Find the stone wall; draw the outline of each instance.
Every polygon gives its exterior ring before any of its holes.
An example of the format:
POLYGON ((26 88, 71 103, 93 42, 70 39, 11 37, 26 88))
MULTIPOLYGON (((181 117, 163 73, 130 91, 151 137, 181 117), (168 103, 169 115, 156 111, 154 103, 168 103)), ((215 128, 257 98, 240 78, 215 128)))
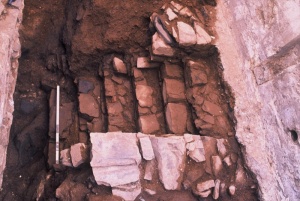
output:
POLYGON ((24 5, 24 1, 20 0, 14 3, 14 6, 5 5, 6 1, 1 0, 0 3, 0 84, 1 88, 0 89, 0 186, 2 185, 3 171, 5 167, 6 161, 6 152, 9 139, 10 128, 12 121, 12 115, 14 108, 13 95, 15 88, 18 66, 18 59, 20 55, 21 49, 18 32, 20 23, 22 19, 22 12, 24 5))
POLYGON ((260 186, 261 200, 300 200, 300 181, 299 141, 298 134, 300 130, 299 101, 300 97, 299 88, 299 60, 300 8, 300 0, 283 1, 275 0, 258 1, 234 0, 232 1, 218 1, 216 29, 218 36, 217 45, 219 49, 224 70, 224 78, 231 87, 235 97, 235 116, 237 120, 236 135, 243 148, 244 155, 247 163, 256 176, 260 186))

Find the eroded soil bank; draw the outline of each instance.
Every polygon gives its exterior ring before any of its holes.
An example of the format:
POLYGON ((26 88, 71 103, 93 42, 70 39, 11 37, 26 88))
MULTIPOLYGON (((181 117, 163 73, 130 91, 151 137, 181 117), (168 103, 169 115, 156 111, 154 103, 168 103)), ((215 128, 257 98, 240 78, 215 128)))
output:
MULTIPOLYGON (((139 0, 119 1, 58 0, 49 2, 28 0, 25 4, 23 24, 20 32, 22 52, 15 95, 15 109, 8 150, 7 163, 0 200, 122 200, 111 194, 111 188, 96 184, 90 165, 86 163, 76 168, 65 168, 55 171, 53 167, 53 106, 51 95, 57 84, 61 85, 63 114, 61 149, 66 149, 79 142, 90 146, 89 132, 110 132, 120 130, 124 132, 141 132, 159 135, 169 133, 180 135, 184 133, 191 133, 225 140, 233 165, 229 167, 224 163, 225 169, 222 178, 226 187, 219 200, 258 200, 256 180, 244 164, 240 149, 235 137, 233 110, 234 100, 222 79, 222 66, 219 61, 217 49, 212 45, 187 48, 181 45, 174 47, 176 53, 170 58, 152 56, 151 51, 152 37, 155 32, 150 25, 150 16, 155 12, 164 17, 162 6, 171 1, 143 1, 139 0), (139 57, 153 58, 155 62, 150 63, 159 67, 140 69, 136 68, 139 57), (113 67, 114 57, 120 59, 126 64, 127 74, 117 72, 113 67), (139 97, 140 86, 146 86, 141 91, 150 90, 151 101, 141 103, 139 97), (233 182, 236 186, 236 193, 231 197, 226 190, 233 182), (87 107, 94 100, 98 113, 87 107), (64 189, 64 193, 58 195, 57 188, 64 189), (177 122, 179 126, 170 123, 170 118, 177 122), (143 122, 154 122, 148 127, 143 122), (174 87, 178 90, 173 93, 174 87), (170 65, 172 70, 168 72, 170 65)), ((157 179, 157 184, 145 184, 155 189, 158 193, 152 196, 143 191, 144 200, 214 200, 211 196, 204 198, 198 196, 191 188, 174 191, 166 191, 157 179)), ((182 1, 181 4, 191 9, 203 23, 208 33, 214 36, 214 1, 182 1)), ((215 178, 210 169, 191 161, 186 172, 202 169, 204 177, 200 179, 215 178)), ((180 16, 180 20, 189 23, 189 16, 180 16)))

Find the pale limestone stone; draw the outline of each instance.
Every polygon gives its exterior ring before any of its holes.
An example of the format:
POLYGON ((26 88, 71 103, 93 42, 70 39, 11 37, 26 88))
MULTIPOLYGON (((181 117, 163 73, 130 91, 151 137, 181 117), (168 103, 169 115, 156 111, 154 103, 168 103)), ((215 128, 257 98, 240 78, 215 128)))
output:
POLYGON ((190 46, 196 44, 197 40, 195 31, 194 30, 189 24, 179 21, 177 22, 178 34, 178 38, 177 42, 181 45, 186 46, 190 46))
POLYGON ((221 171, 222 171, 223 167, 221 157, 217 155, 218 156, 212 156, 212 169, 215 176, 218 176, 221 171))
POLYGON ((234 195, 236 191, 236 187, 234 185, 230 185, 228 191, 229 189, 229 193, 232 197, 234 195))
POLYGON ((232 165, 232 161, 230 155, 226 156, 223 160, 227 166, 231 166, 232 165))
POLYGON ((167 14, 169 21, 171 21, 179 17, 173 12, 174 11, 170 8, 167 8, 165 11, 166 15, 167 14))
POLYGON ((227 153, 227 150, 224 143, 225 143, 225 139, 217 139, 217 148, 219 153, 221 157, 225 157, 227 153))
POLYGON ((71 146, 70 151, 70 152, 72 163, 74 167, 78 167, 80 165, 85 162, 87 162, 88 157, 87 154, 87 150, 88 152, 86 145, 82 143, 78 143, 76 144, 71 146))
POLYGON ((137 85, 136 88, 136 96, 140 106, 143 107, 151 107, 153 104, 153 97, 152 99, 153 89, 151 87, 144 85, 137 85))
POLYGON ((122 197, 125 201, 134 201, 137 196, 141 193, 141 186, 140 182, 134 182, 136 183, 132 183, 124 185, 117 186, 112 188, 112 194, 116 196, 122 197))
POLYGON ((217 200, 219 198, 220 192, 220 185, 221 181, 218 179, 216 180, 215 181, 215 186, 213 192, 213 199, 217 200))
POLYGON ((70 149, 65 149, 61 151, 60 152, 60 160, 62 165, 70 167, 73 167, 71 160, 70 149))
POLYGON ((192 17, 193 15, 193 14, 189 8, 185 7, 183 8, 179 11, 179 13, 180 15, 186 17, 192 17))
POLYGON ((143 137, 139 139, 142 151, 143 158, 146 160, 150 160, 154 159, 154 154, 151 142, 149 137, 143 137))
POLYGON ((113 62, 113 64, 114 70, 118 72, 123 74, 127 74, 127 69, 125 63, 120 59, 118 57, 114 57, 113 62))
POLYGON ((193 136, 195 135, 189 134, 184 134, 184 139, 186 143, 188 143, 194 141, 194 140, 193 136))
POLYGON ((166 117, 167 123, 171 132, 177 134, 182 134, 186 131, 187 121, 187 109, 185 105, 180 103, 168 103, 166 107, 166 117))
POLYGON ((166 56, 172 57, 174 55, 175 51, 173 50, 171 46, 167 45, 163 39, 157 34, 159 33, 155 33, 152 38, 152 48, 153 54, 157 55, 166 56))
POLYGON ((170 2, 170 4, 175 8, 173 9, 175 12, 179 12, 183 7, 182 5, 173 1, 170 2))
POLYGON ((155 161, 156 160, 150 160, 152 161, 147 161, 145 166, 145 170, 144 179, 150 181, 151 181, 155 170, 155 164, 156 166, 155 161))
POLYGON ((160 127, 157 117, 153 114, 154 115, 144 115, 139 117, 139 122, 140 128, 143 133, 150 134, 154 133, 158 131, 159 131, 160 127))
POLYGON ((195 146, 194 150, 191 150, 188 155, 194 160, 197 162, 202 162, 206 160, 205 155, 205 153, 204 146, 200 137, 201 136, 193 136, 194 140, 195 141, 191 143, 194 143, 194 148, 195 146))
POLYGON ((208 190, 201 192, 197 192, 196 195, 197 193, 200 197, 204 198, 208 197, 211 193, 212 192, 210 188, 209 190, 208 190))
POLYGON ((195 21, 194 22, 194 27, 196 32, 197 44, 200 45, 205 45, 211 43, 212 39, 210 35, 204 30, 199 22, 195 21))
POLYGON ((196 188, 198 192, 201 192, 209 190, 211 188, 215 187, 215 183, 214 180, 206 180, 208 181, 201 182, 197 184, 196 188))
POLYGON ((152 62, 151 63, 150 58, 146 57, 138 57, 137 60, 137 68, 152 68, 159 67, 160 65, 160 63, 156 62, 152 62))
POLYGON ((173 136, 169 137, 160 137, 150 138, 153 146, 156 159, 158 163, 159 176, 160 180, 163 184, 166 190, 175 190, 180 188, 184 170, 185 164, 184 165, 186 151, 185 144, 183 137, 177 136, 173 136))

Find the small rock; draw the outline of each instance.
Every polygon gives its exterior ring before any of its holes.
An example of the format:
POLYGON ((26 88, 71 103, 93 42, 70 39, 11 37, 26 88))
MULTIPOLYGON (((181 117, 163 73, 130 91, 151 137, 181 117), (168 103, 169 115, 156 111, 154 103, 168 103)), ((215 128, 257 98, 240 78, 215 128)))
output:
POLYGON ((202 162, 206 160, 205 155, 205 153, 204 146, 200 137, 201 136, 194 136, 194 139, 195 149, 189 152, 189 156, 195 161, 198 162, 202 162))
POLYGON ((151 181, 155 170, 155 164, 156 166, 155 161, 156 160, 150 160, 152 161, 147 161, 145 167, 145 172, 144 179, 150 181, 151 181))
POLYGON ((74 167, 77 167, 83 163, 86 162, 88 158, 87 149, 86 145, 82 143, 78 143, 76 144, 71 146, 70 150, 71 160, 72 158, 72 163, 74 167))
POLYGON ((228 156, 223 159, 225 160, 223 160, 228 167, 232 165, 232 162, 229 154, 228 156))
POLYGON ((160 63, 156 62, 151 62, 149 58, 147 57, 138 57, 137 60, 137 68, 151 68, 160 67, 160 63))
POLYGON ((223 139, 217 139, 217 148, 219 153, 221 157, 223 157, 227 154, 227 150, 224 144, 225 142, 225 140, 223 139))
POLYGON ((175 51, 173 50, 171 46, 167 45, 163 39, 157 34, 159 33, 155 33, 152 38, 152 48, 153 54, 157 55, 168 56, 170 57, 173 56, 175 51))
POLYGON ((70 167, 74 167, 73 166, 71 162, 71 160, 70 149, 63 149, 65 150, 60 151, 60 160, 62 164, 62 165, 70 167))
POLYGON ((124 80, 120 77, 113 75, 112 78, 113 81, 120 85, 123 84, 124 80))
POLYGON ((183 185, 184 189, 187 189, 191 187, 194 183, 195 182, 200 178, 201 178, 205 171, 204 168, 197 168, 186 172, 186 176, 183 182, 183 185))
POLYGON ((157 118, 156 115, 152 114, 154 115, 144 115, 139 117, 139 123, 141 131, 142 132, 147 134, 151 134, 156 132, 160 130, 160 126, 157 118))
POLYGON ((154 154, 151 142, 149 137, 143 137, 139 139, 142 151, 143 158, 146 160, 150 160, 154 159, 154 154))
POLYGON ((140 69, 136 68, 133 68, 133 75, 136 81, 140 81, 144 79, 143 73, 142 73, 140 69))
POLYGON ((194 30, 189 24, 179 21, 178 23, 177 21, 178 34, 178 38, 176 38, 177 42, 181 45, 186 46, 190 46, 196 44, 197 40, 196 38, 196 34, 194 30))
POLYGON ((79 97, 79 109, 82 114, 86 114, 92 117, 99 117, 99 107, 97 102, 93 96, 89 94, 80 94, 79 97))
POLYGON ((186 143, 188 143, 194 141, 194 140, 193 136, 195 135, 189 134, 184 134, 184 139, 186 143))
POLYGON ((189 9, 186 7, 185 7, 179 11, 179 13, 181 16, 188 17, 192 17, 193 15, 193 14, 190 9, 189 9))
POLYGON ((173 12, 174 11, 170 8, 167 8, 165 11, 166 15, 167 14, 169 21, 171 21, 179 17, 173 12))
POLYGON ((156 193, 156 191, 149 189, 145 188, 144 191, 150 195, 155 195, 156 193))
POLYGON ((219 198, 220 190, 220 184, 221 182, 218 178, 215 182, 215 185, 213 193, 213 199, 217 200, 219 198))
POLYGON ((212 156, 212 166, 213 172, 215 176, 218 176, 221 171, 223 167, 222 161, 220 156, 216 155, 218 156, 212 156))
POLYGON ((204 101, 203 106, 202 104, 202 109, 207 112, 211 114, 212 115, 217 116, 222 114, 222 110, 221 107, 215 104, 208 101, 204 101))
POLYGON ((168 103, 166 107, 166 118, 168 126, 171 132, 175 134, 181 134, 185 133, 187 125, 187 109, 185 105, 180 103, 168 103))
POLYGON ((152 99, 153 89, 151 87, 144 85, 137 85, 136 88, 136 96, 140 106, 143 107, 151 107, 153 104, 153 97, 152 99))
POLYGON ((208 197, 211 193, 212 192, 210 188, 209 190, 208 190, 201 192, 197 192, 196 195, 197 193, 200 197, 204 198, 208 197))
POLYGON ((174 8, 175 12, 179 12, 183 7, 182 5, 173 1, 170 2, 171 4, 174 8))
POLYGON ((174 43, 173 39, 165 27, 165 26, 158 15, 156 13, 153 18, 154 25, 157 31, 161 37, 165 42, 166 44, 170 45, 174 43))
POLYGON ((104 81, 105 91, 105 96, 112 97, 116 95, 116 91, 115 90, 113 81, 107 78, 106 77, 104 81))
POLYGON ((115 71, 119 73, 126 74, 127 74, 127 69, 125 63, 120 59, 116 57, 114 57, 113 62, 113 66, 115 71))
POLYGON ((232 185, 230 185, 228 191, 229 189, 229 193, 232 197, 234 195, 236 191, 236 187, 232 185))
POLYGON ((174 79, 169 79, 165 78, 163 84, 163 94, 164 102, 167 103, 176 101, 184 100, 186 99, 185 94, 185 86, 183 81, 174 79))
POLYGON ((79 79, 78 87, 78 91, 81 93, 87 93, 92 90, 94 89, 94 85, 93 82, 87 80, 81 79, 79 79))
POLYGON ((107 103, 107 108, 109 116, 110 115, 116 115, 120 114, 123 110, 123 108, 120 102, 117 102, 113 103, 107 103))
POLYGON ((211 188, 215 187, 215 183, 214 180, 210 180, 202 182, 201 182, 197 184, 197 188, 196 186, 198 192, 201 192, 209 190, 211 188))

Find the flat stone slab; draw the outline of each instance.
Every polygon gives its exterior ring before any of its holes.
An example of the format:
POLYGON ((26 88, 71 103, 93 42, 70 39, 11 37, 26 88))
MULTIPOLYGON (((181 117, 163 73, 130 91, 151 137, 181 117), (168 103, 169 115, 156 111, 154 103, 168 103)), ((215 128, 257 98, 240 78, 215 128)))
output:
POLYGON ((185 164, 186 151, 185 142, 182 136, 172 136, 170 137, 155 137, 151 138, 152 143, 154 150, 155 156, 158 163, 159 175, 160 180, 163 184, 166 190, 175 190, 180 188, 183 174, 184 170, 185 164))

